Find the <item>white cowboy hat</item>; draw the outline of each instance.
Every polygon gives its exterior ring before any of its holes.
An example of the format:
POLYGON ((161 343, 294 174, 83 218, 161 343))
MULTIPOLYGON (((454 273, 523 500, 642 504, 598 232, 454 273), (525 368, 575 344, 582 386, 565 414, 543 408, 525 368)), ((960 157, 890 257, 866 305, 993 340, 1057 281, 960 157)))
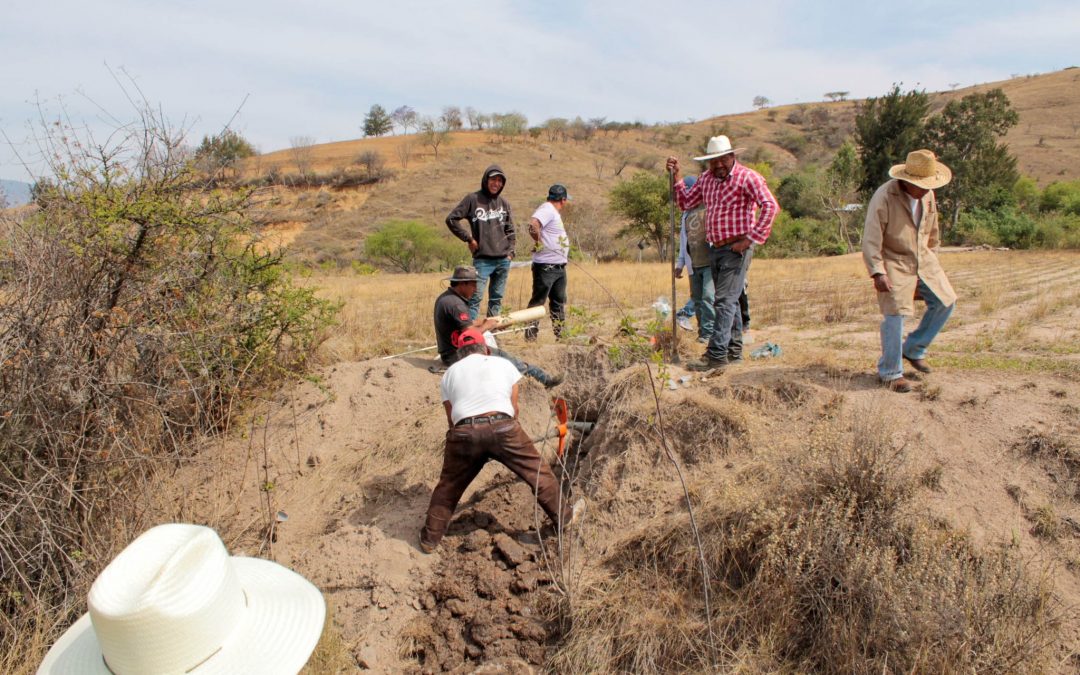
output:
POLYGON ((728 154, 741 152, 744 148, 732 148, 729 138, 725 135, 711 137, 708 142, 705 155, 693 158, 696 161, 703 161, 728 154))
POLYGON ((186 524, 166 524, 149 529, 126 548, 97 576, 88 596, 89 610, 51 647, 37 674, 122 675, 180 673, 206 674, 271 673, 296 673, 303 667, 321 636, 326 607, 320 591, 301 576, 276 563, 258 558, 230 557, 218 534, 210 528, 186 524))
POLYGON ((925 189, 935 189, 943 186, 950 182, 952 177, 951 169, 937 160, 933 152, 923 149, 910 152, 907 156, 905 164, 894 165, 889 171, 889 176, 912 184, 925 189))

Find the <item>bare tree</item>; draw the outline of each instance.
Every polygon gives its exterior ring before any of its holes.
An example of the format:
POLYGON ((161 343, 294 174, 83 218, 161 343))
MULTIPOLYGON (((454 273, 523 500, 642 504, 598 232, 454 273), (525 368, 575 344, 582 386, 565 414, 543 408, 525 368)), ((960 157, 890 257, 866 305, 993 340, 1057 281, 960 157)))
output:
POLYGON ((396 147, 396 152, 401 168, 406 169, 412 156, 413 146, 410 141, 403 141, 396 147))
POLYGON ((450 131, 442 120, 438 120, 428 117, 424 117, 420 124, 420 134, 423 144, 432 148, 435 156, 437 159, 439 146, 449 141, 450 131))
POLYGON ((301 178, 305 178, 310 174, 313 157, 313 147, 316 141, 313 137, 304 135, 291 137, 290 142, 291 149, 290 153, 297 168, 301 178))
POLYGON ((376 180, 382 178, 385 168, 385 163, 379 152, 372 150, 368 150, 363 152, 354 160, 354 164, 363 168, 367 178, 376 180))
POLYGON ((390 116, 393 123, 401 128, 404 133, 408 133, 409 128, 417 128, 418 122, 418 116, 415 110, 411 107, 407 105, 402 105, 393 111, 390 116))
POLYGON ((440 120, 447 130, 460 130, 463 126, 461 109, 456 106, 447 106, 443 108, 440 120))

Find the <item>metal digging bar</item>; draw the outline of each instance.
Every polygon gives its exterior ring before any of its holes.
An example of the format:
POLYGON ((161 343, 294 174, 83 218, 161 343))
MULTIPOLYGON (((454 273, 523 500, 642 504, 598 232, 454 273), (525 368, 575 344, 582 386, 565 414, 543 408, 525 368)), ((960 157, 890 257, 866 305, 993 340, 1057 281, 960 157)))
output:
POLYGON ((671 288, 671 331, 672 337, 669 357, 670 363, 679 363, 680 359, 678 351, 679 336, 677 322, 677 310, 678 304, 676 294, 676 280, 675 276, 676 258, 676 225, 674 183, 674 171, 669 169, 670 236, 669 241, 671 288))

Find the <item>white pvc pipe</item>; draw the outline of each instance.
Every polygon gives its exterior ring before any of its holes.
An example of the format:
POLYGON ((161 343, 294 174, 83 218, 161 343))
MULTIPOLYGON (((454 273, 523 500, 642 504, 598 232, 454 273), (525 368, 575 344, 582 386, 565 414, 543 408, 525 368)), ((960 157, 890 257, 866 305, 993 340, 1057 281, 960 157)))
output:
POLYGON ((541 319, 547 315, 546 307, 541 305, 512 312, 501 318, 500 326, 518 323, 533 321, 541 319))

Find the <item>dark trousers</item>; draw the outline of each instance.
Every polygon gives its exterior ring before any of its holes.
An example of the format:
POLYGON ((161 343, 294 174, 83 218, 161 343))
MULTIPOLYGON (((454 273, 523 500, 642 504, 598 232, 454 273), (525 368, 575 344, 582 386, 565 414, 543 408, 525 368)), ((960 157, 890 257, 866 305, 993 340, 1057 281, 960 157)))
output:
MULTIPOLYGON (((533 291, 528 307, 542 306, 548 300, 555 338, 560 337, 565 317, 565 307, 567 299, 567 280, 565 264, 546 264, 533 262, 532 267, 533 291)), ((538 323, 533 323, 526 329, 525 334, 526 339, 531 340, 535 339, 538 331, 538 323)))
POLYGON ((716 248, 709 249, 715 289, 714 304, 716 314, 713 334, 708 345, 706 356, 714 360, 741 359, 743 344, 742 338, 743 322, 738 298, 744 291, 746 277, 753 254, 753 248, 748 248, 740 254, 732 251, 729 244, 716 248))
POLYGON ((567 522, 571 516, 571 507, 562 497, 558 481, 516 419, 509 419, 492 423, 458 426, 447 431, 442 471, 438 483, 433 492, 420 539, 426 544, 434 546, 441 541, 463 493, 487 462, 493 459, 501 463, 512 471, 532 488, 541 507, 556 526, 561 522, 567 522))
POLYGON ((739 306, 743 331, 748 330, 750 325, 750 317, 747 292, 748 283, 747 283, 739 297, 739 306))

